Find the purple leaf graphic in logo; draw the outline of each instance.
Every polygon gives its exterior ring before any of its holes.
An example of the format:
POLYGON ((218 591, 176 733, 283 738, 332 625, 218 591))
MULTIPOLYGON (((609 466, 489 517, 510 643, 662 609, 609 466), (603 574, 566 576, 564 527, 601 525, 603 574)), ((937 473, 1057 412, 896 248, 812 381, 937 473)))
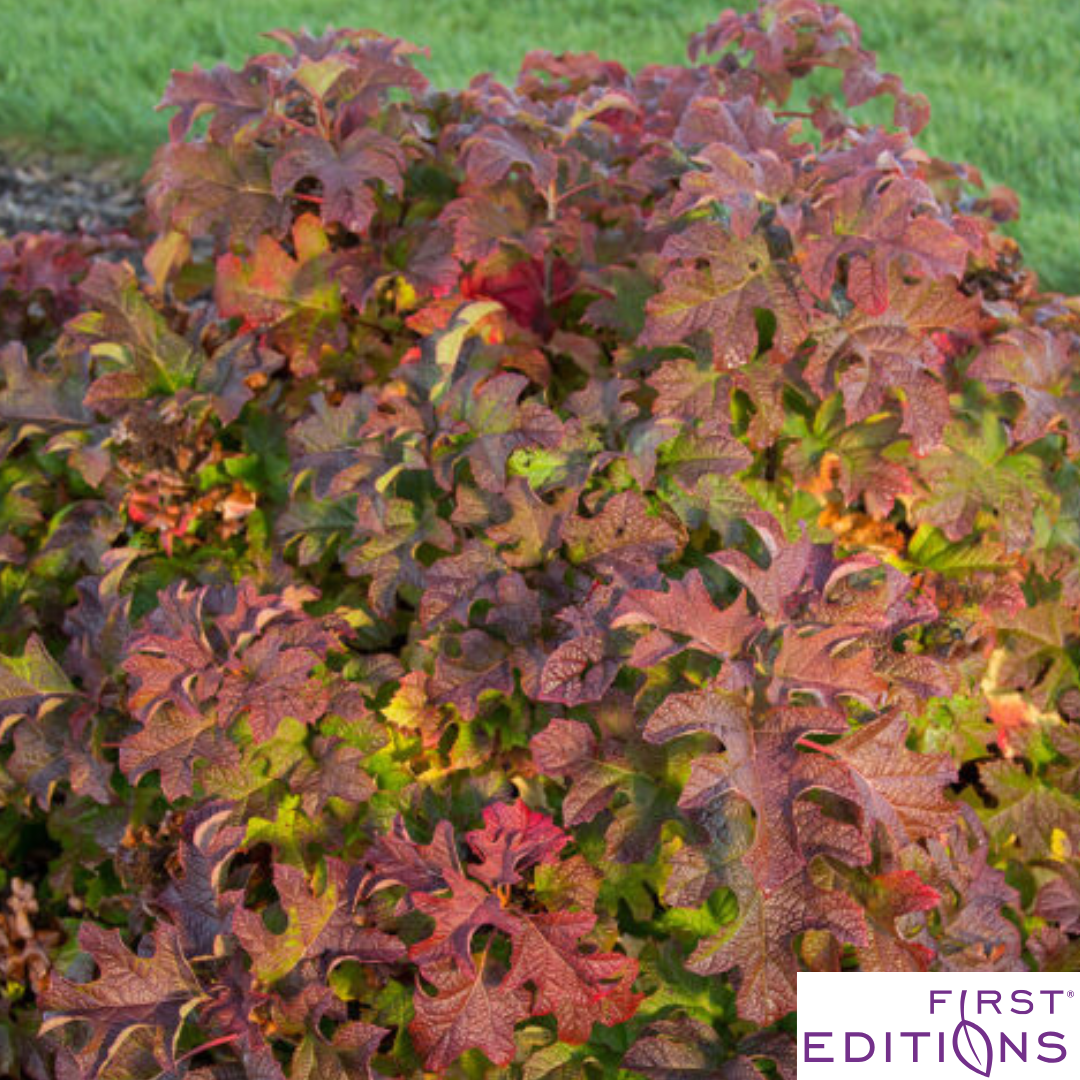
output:
POLYGON ((984 1077, 990 1077, 993 1063, 993 1050, 990 1038, 978 1024, 965 1018, 964 1009, 967 990, 963 990, 960 996, 960 1008, 961 1018, 953 1033, 952 1045, 957 1058, 970 1070, 984 1077))

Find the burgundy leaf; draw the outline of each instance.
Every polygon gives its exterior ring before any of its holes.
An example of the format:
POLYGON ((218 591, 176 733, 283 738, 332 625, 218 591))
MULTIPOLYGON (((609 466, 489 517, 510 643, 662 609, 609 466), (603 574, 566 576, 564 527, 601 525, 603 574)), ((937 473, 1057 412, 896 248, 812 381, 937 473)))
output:
POLYGON ((200 761, 219 769, 230 770, 240 764, 240 751, 217 724, 213 713, 190 715, 170 704, 156 710, 140 730, 125 737, 120 746, 119 763, 121 771, 134 783, 148 773, 158 770, 163 794, 171 800, 193 795, 194 791, 196 766, 200 761))
POLYGON ((290 1080, 376 1080, 378 1074, 372 1070, 371 1062, 384 1038, 390 1033, 388 1029, 356 1021, 349 1021, 339 1026, 328 1041, 319 1035, 307 1035, 294 1055, 290 1072, 290 1080))
POLYGON ((375 200, 369 182, 380 181, 390 192, 399 193, 402 184, 405 156, 398 143, 372 129, 358 129, 347 138, 339 149, 319 136, 301 135, 287 143, 284 152, 276 159, 272 172, 274 194, 280 199, 300 181, 311 176, 319 181, 322 191, 321 217, 325 224, 339 223, 355 233, 365 233, 375 211, 375 200))
POLYGON ((468 1049, 479 1049, 497 1066, 507 1066, 515 1055, 514 1026, 529 1014, 529 993, 523 989, 507 987, 501 980, 496 965, 485 955, 474 972, 468 972, 448 961, 425 970, 425 978, 437 990, 433 996, 418 986, 414 996, 415 1017, 409 1026, 409 1031, 429 1070, 443 1070, 468 1049))
POLYGON ((992 391, 1012 391, 1024 401, 1024 411, 1014 430, 1020 441, 1033 441, 1063 423, 1070 447, 1075 449, 1080 435, 1080 398, 1074 390, 1075 350, 1067 337, 1035 326, 1008 330, 976 356, 966 373, 969 377, 982 379, 992 391))
POLYGON ((762 627, 762 623, 747 610, 745 597, 741 596, 730 606, 721 610, 713 602, 698 571, 692 570, 680 581, 669 580, 667 591, 663 593, 640 590, 631 590, 621 600, 612 623, 612 628, 639 623, 646 623, 667 632, 689 637, 691 644, 713 655, 726 658, 739 654, 747 640, 753 637, 762 627))
POLYGON ((282 864, 274 866, 274 884, 278 893, 280 906, 288 921, 287 932, 279 934, 268 929, 261 913, 241 906, 234 911, 234 933, 252 960, 252 971, 261 982, 271 984, 281 979, 304 960, 319 960, 326 971, 347 958, 370 963, 391 963, 405 958, 405 946, 397 939, 361 925, 353 915, 347 866, 337 859, 327 859, 326 880, 321 892, 314 891, 302 869, 282 864))
POLYGON ((945 796, 945 788, 955 780, 955 768, 946 756, 917 754, 905 749, 906 723, 898 718, 886 714, 824 749, 826 753, 848 766, 861 804, 869 817, 881 821, 900 843, 945 831, 953 824, 956 809, 945 796))
POLYGON ((231 929, 233 907, 239 898, 240 893, 227 893, 223 890, 225 867, 242 842, 244 829, 230 822, 235 813, 230 805, 223 803, 208 803, 184 817, 184 838, 178 851, 179 873, 159 895, 157 901, 177 926, 185 955, 192 959, 214 955, 219 938, 231 929))
POLYGON ((626 491, 612 497, 594 518, 586 518, 576 515, 567 520, 563 528, 563 537, 573 561, 594 567, 601 572, 630 583, 653 574, 658 563, 676 555, 686 543, 685 532, 679 522, 668 512, 652 513, 644 498, 636 491, 626 491))
POLYGON ((807 243, 804 273, 808 284, 820 299, 829 297, 840 259, 846 259, 848 294, 857 305, 871 315, 881 314, 889 304, 889 268, 897 263, 907 272, 934 278, 962 276, 970 249, 965 240, 932 213, 917 213, 922 206, 932 207, 931 192, 919 183, 891 177, 884 183, 871 174, 869 179, 857 176, 837 186, 814 210, 815 225, 807 243))
POLYGON ((474 967, 471 945, 474 935, 483 927, 490 926, 509 934, 514 932, 518 924, 517 917, 505 909, 501 899, 487 888, 453 870, 447 869, 442 874, 448 893, 419 892, 412 895, 412 902, 418 910, 434 919, 435 926, 430 936, 412 946, 409 951, 410 958, 425 968, 443 959, 453 959, 462 970, 472 971, 474 967))
POLYGON ((808 303, 791 267, 783 262, 774 262, 763 238, 755 236, 742 240, 727 237, 719 228, 709 225, 695 225, 669 242, 668 251, 673 258, 687 263, 697 258, 709 260, 707 270, 681 266, 669 271, 662 292, 648 302, 648 322, 639 343, 650 347, 679 344, 704 336, 716 368, 732 368, 748 362, 758 350, 759 339, 757 311, 771 311, 776 319, 775 346, 786 356, 792 356, 807 334, 808 303))
POLYGON ((717 975, 737 967, 740 973, 738 999, 740 1016, 762 1025, 770 1024, 795 1008, 797 963, 791 942, 794 936, 812 929, 826 931, 843 943, 860 945, 866 942, 866 929, 861 910, 844 892, 820 890, 805 874, 796 874, 781 888, 770 894, 754 893, 748 904, 740 913, 740 920, 733 933, 702 942, 687 963, 691 970, 702 975, 717 975))
POLYGON ((78 1020, 90 1026, 90 1038, 77 1054, 83 1077, 98 1076, 132 1031, 148 1027, 154 1035, 154 1055, 163 1070, 175 1061, 176 1048, 186 1015, 203 999, 203 989, 184 956, 176 930, 163 922, 153 931, 153 954, 133 954, 123 943, 118 930, 106 930, 88 922, 80 927, 79 944, 98 966, 98 979, 79 983, 54 974, 44 994, 43 1007, 50 1013, 40 1028, 42 1034, 78 1020))
POLYGON ((435 892, 448 886, 447 872, 460 878, 461 868, 451 825, 446 821, 441 821, 436 825, 434 838, 429 845, 417 844, 409 835, 402 818, 397 816, 390 830, 380 834, 369 848, 365 856, 371 872, 364 879, 362 890, 366 895, 391 886, 404 886, 408 895, 435 892))
POLYGON ((535 989, 531 1015, 555 1014, 560 1039, 571 1044, 588 1042, 594 1022, 610 1026, 624 1022, 633 1016, 642 998, 631 990, 639 968, 636 961, 621 954, 593 951, 582 947, 582 940, 593 928, 596 917, 588 913, 559 912, 539 914, 523 919, 513 935, 512 967, 506 985, 514 990, 530 983, 535 989))

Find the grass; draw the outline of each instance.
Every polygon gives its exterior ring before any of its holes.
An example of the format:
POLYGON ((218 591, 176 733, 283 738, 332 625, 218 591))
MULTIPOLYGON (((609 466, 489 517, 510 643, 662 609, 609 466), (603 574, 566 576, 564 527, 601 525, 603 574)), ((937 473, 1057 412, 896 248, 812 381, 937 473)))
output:
MULTIPOLYGON (((368 25, 431 47, 426 72, 440 85, 460 84, 482 69, 510 79, 527 49, 594 50, 631 66, 682 59, 687 35, 714 18, 723 0, 587 0, 269 0, 0 0, 0 140, 99 157, 120 157, 141 168, 164 133, 166 117, 153 111, 170 69, 240 60, 261 47, 259 31, 278 26, 368 25)), ((867 44, 878 51, 883 65, 929 96, 935 115, 921 142, 934 154, 979 164, 989 183, 1006 183, 1020 194, 1025 213, 1017 230, 1029 259, 1050 286, 1080 294, 1080 140, 1077 136, 1077 86, 1080 81, 1080 2, 1073 0, 846 0, 844 7, 862 23, 867 44)))

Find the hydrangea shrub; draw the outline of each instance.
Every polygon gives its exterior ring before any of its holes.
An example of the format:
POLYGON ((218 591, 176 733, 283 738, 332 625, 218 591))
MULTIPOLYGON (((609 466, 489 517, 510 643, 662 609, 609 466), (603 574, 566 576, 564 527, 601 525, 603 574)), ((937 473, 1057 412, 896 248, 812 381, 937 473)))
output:
POLYGON ((1043 291, 999 225, 1017 213, 1012 195, 917 147, 929 105, 876 65, 850 18, 817 0, 770 0, 748 15, 727 12, 690 42, 690 63, 631 72, 593 55, 528 54, 512 88, 481 74, 460 92, 431 89, 409 44, 367 31, 271 34, 276 48, 241 67, 175 73, 162 100, 173 120, 147 178, 147 226, 135 237, 24 236, 0 243, 0 662, 1 1072, 34 1080, 300 1080, 387 1077, 793 1077, 797 970, 1074 970, 1080 962, 1080 304, 1043 291))

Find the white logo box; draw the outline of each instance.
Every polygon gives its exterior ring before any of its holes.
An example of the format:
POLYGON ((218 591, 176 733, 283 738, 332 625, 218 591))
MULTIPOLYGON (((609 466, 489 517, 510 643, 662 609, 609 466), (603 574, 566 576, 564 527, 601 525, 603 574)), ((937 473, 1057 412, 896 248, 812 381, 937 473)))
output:
POLYGON ((867 1080, 967 1080, 980 1076, 993 1080, 1013 1080, 1056 1077, 1060 1080, 1080 1080, 1080 973, 981 974, 925 973, 799 973, 797 977, 798 1003, 798 1080, 863 1077, 867 1080))

